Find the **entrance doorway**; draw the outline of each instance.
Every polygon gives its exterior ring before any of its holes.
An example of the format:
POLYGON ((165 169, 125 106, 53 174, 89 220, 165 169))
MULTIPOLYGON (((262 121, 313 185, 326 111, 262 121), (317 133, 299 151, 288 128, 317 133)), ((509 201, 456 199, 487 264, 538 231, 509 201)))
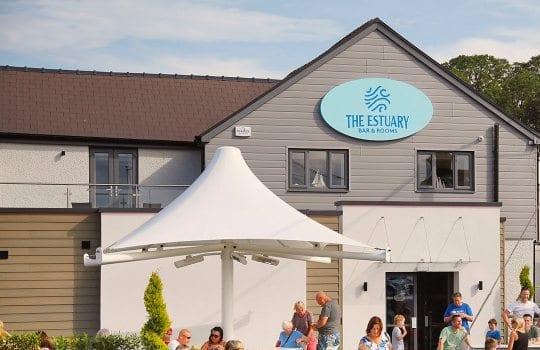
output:
POLYGON ((440 332, 446 325, 443 320, 443 315, 446 308, 451 301, 451 296, 453 292, 453 272, 408 272, 406 273, 386 273, 386 321, 388 333, 391 334, 394 315, 399 314, 404 315, 408 335, 404 339, 406 350, 427 350, 436 348, 440 332))

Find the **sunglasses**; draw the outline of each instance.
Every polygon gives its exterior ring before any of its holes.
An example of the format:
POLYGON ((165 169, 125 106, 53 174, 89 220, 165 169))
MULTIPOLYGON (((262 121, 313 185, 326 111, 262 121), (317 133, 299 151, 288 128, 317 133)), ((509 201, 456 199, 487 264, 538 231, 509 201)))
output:
POLYGON ((214 338, 214 337, 218 337, 221 335, 217 334, 211 334, 210 336, 214 338))

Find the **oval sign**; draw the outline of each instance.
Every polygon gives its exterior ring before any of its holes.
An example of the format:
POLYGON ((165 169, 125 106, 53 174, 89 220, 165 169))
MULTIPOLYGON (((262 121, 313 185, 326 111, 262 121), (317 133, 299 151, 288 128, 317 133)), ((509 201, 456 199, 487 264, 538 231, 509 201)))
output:
POLYGON ((350 81, 339 85, 332 89, 323 97, 320 108, 322 117, 330 127, 341 133, 354 138, 375 141, 383 141, 399 139, 409 136, 423 129, 431 120, 433 113, 432 103, 424 93, 412 85, 399 81, 381 78, 369 78, 350 81))

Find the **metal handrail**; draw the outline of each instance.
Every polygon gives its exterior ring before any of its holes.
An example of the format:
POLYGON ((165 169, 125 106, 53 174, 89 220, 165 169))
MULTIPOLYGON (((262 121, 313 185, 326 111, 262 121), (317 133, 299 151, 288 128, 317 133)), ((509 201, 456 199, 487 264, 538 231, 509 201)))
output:
MULTIPOLYGON (((160 204, 168 204, 175 196, 177 191, 188 188, 191 185, 177 184, 172 184, 168 185, 162 184, 97 183, 80 183, 76 182, 68 183, 32 181, 23 182, 19 181, 8 182, 4 181, 0 185, 17 186, 29 186, 29 188, 40 186, 49 187, 49 186, 66 188, 62 195, 65 200, 65 207, 72 207, 72 190, 78 191, 80 199, 81 191, 90 192, 87 199, 93 208, 100 207, 128 207, 137 208, 146 203, 155 204, 152 199, 160 204), (110 198, 105 205, 103 199, 104 193, 97 193, 97 191, 104 191, 109 192, 104 194, 110 198), (162 191, 168 189, 174 191, 172 194, 167 191, 162 191), (145 198, 141 200, 141 195, 145 198)), ((59 197, 55 199, 50 199, 50 207, 57 207, 59 203, 59 197)), ((37 206, 43 207, 43 201, 36 200, 37 206)), ((87 203, 83 199, 82 202, 87 203)))

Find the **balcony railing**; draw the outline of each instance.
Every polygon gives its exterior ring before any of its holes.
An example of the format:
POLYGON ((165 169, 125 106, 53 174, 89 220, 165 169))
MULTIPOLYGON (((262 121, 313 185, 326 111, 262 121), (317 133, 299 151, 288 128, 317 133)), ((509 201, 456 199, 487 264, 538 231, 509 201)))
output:
POLYGON ((55 183, 33 182, 0 182, 0 207, 55 208, 85 207, 98 208, 153 208, 164 207, 189 187, 189 185, 169 185, 155 184, 151 185, 141 184, 124 184, 118 183, 102 184, 80 183, 55 183))

